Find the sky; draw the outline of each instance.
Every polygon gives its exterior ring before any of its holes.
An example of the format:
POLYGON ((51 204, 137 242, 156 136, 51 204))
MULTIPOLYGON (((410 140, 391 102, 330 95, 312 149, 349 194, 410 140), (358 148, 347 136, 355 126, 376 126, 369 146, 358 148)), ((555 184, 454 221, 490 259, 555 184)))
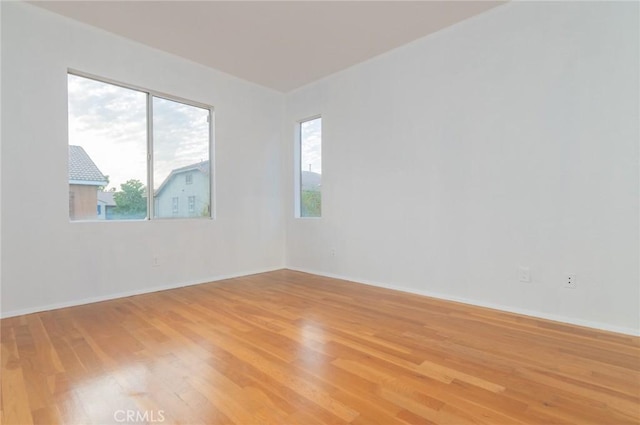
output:
MULTIPOLYGON (((147 186, 147 152, 146 93, 141 92, 69 74, 68 78, 69 144, 82 146, 102 173, 109 176, 110 183, 107 189, 114 188, 120 191, 120 185, 130 179, 137 179, 147 186)), ((165 99, 153 97, 154 176, 154 188, 158 188, 173 169, 209 159, 209 135, 208 110, 165 99)))
MULTIPOLYGON (((108 176, 110 182, 106 190, 115 189, 120 191, 120 185, 131 179, 137 179, 147 186, 147 150, 146 93, 69 74, 68 79, 69 144, 82 146, 103 174, 108 176)), ((209 159, 209 135, 208 110, 153 96, 153 143, 154 189, 158 188, 173 169, 209 159)), ((321 118, 301 122, 301 166, 303 170, 322 174, 321 147, 321 118)))
POLYGON ((322 175, 321 146, 321 118, 316 118, 316 119, 305 121, 300 124, 301 154, 301 167, 303 171, 311 171, 322 175))

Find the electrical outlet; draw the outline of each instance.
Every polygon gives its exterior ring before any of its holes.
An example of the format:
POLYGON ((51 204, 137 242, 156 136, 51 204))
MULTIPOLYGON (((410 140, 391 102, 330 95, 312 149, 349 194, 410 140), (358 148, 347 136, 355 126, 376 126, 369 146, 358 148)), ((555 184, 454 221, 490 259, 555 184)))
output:
POLYGON ((527 283, 531 282, 531 277, 530 268, 521 266, 518 269, 518 278, 519 282, 527 283))
POLYGON ((565 280, 564 287, 570 289, 576 289, 577 287, 577 282, 576 275, 574 274, 568 274, 565 276, 565 280))

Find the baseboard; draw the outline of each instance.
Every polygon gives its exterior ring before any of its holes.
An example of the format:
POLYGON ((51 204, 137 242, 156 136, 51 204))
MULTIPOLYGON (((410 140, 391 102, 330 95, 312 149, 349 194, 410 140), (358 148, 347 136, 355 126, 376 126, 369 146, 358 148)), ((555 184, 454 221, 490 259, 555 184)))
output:
POLYGON ((260 269, 216 276, 202 280, 182 282, 180 283, 122 292, 95 297, 92 297, 35 307, 4 312, 0 312, 0 318, 6 318, 35 313, 63 308, 88 304, 139 295, 201 284, 252 275, 256 274, 269 272, 282 269, 284 267, 275 267, 271 268, 260 269))
POLYGON ((640 336, 640 329, 614 326, 604 323, 590 321, 579 319, 556 315, 530 310, 517 308, 501 305, 439 293, 414 289, 380 282, 353 278, 309 269, 287 266, 287 269, 331 278, 350 281, 362 284, 405 292, 450 301, 512 313, 574 325, 600 330, 635 336, 640 336))
MULTIPOLYGON (((545 313, 541 312, 490 303, 428 291, 419 290, 375 281, 360 279, 310 269, 287 266, 286 269, 337 279, 350 281, 362 284, 416 294, 444 300, 458 302, 470 305, 488 308, 538 318, 590 328, 635 336, 640 336, 640 329, 615 326, 607 324, 545 313)), ((273 267, 216 276, 202 280, 182 282, 174 284, 110 294, 102 296, 85 298, 66 302, 4 312, 0 312, 0 318, 6 318, 93 303, 144 294, 235 278, 279 270, 284 267, 273 267)))

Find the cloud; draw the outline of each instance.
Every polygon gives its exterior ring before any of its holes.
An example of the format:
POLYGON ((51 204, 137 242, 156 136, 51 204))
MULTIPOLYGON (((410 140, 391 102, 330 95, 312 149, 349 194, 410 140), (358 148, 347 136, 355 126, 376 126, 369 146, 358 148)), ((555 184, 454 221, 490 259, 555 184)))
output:
POLYGON ((208 110, 161 98, 154 98, 153 105, 154 151, 154 186, 157 188, 173 169, 209 159, 209 124, 207 120, 209 114, 208 110))
POLYGON ((110 187, 119 188, 121 184, 130 179, 136 179, 146 182, 146 138, 146 95, 140 92, 72 75, 68 75, 69 143, 82 146, 96 164, 103 174, 108 175, 110 179, 110 187))
POLYGON ((321 117, 313 120, 303 122, 300 126, 301 135, 301 168, 306 171, 312 171, 321 174, 322 170, 321 141, 321 117))
MULTIPOLYGON (((137 179, 147 184, 147 93, 125 88, 73 75, 68 75, 69 109, 69 144, 82 145, 102 172, 110 177, 110 187, 119 188, 121 184, 130 179, 137 179)), ((157 188, 173 169, 209 159, 209 135, 208 110, 161 98, 153 97, 154 185, 157 188)))

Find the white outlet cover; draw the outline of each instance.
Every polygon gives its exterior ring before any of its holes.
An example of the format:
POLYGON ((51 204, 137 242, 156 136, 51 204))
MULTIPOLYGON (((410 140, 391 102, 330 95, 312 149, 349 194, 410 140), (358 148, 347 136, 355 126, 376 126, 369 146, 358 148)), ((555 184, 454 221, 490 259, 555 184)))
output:
POLYGON ((518 269, 518 280, 521 282, 527 282, 525 283, 531 282, 531 275, 530 268, 521 266, 518 269))
POLYGON ((565 273, 565 280, 564 287, 570 289, 576 289, 577 287, 577 279, 575 274, 571 273, 567 273, 566 275, 565 273))

